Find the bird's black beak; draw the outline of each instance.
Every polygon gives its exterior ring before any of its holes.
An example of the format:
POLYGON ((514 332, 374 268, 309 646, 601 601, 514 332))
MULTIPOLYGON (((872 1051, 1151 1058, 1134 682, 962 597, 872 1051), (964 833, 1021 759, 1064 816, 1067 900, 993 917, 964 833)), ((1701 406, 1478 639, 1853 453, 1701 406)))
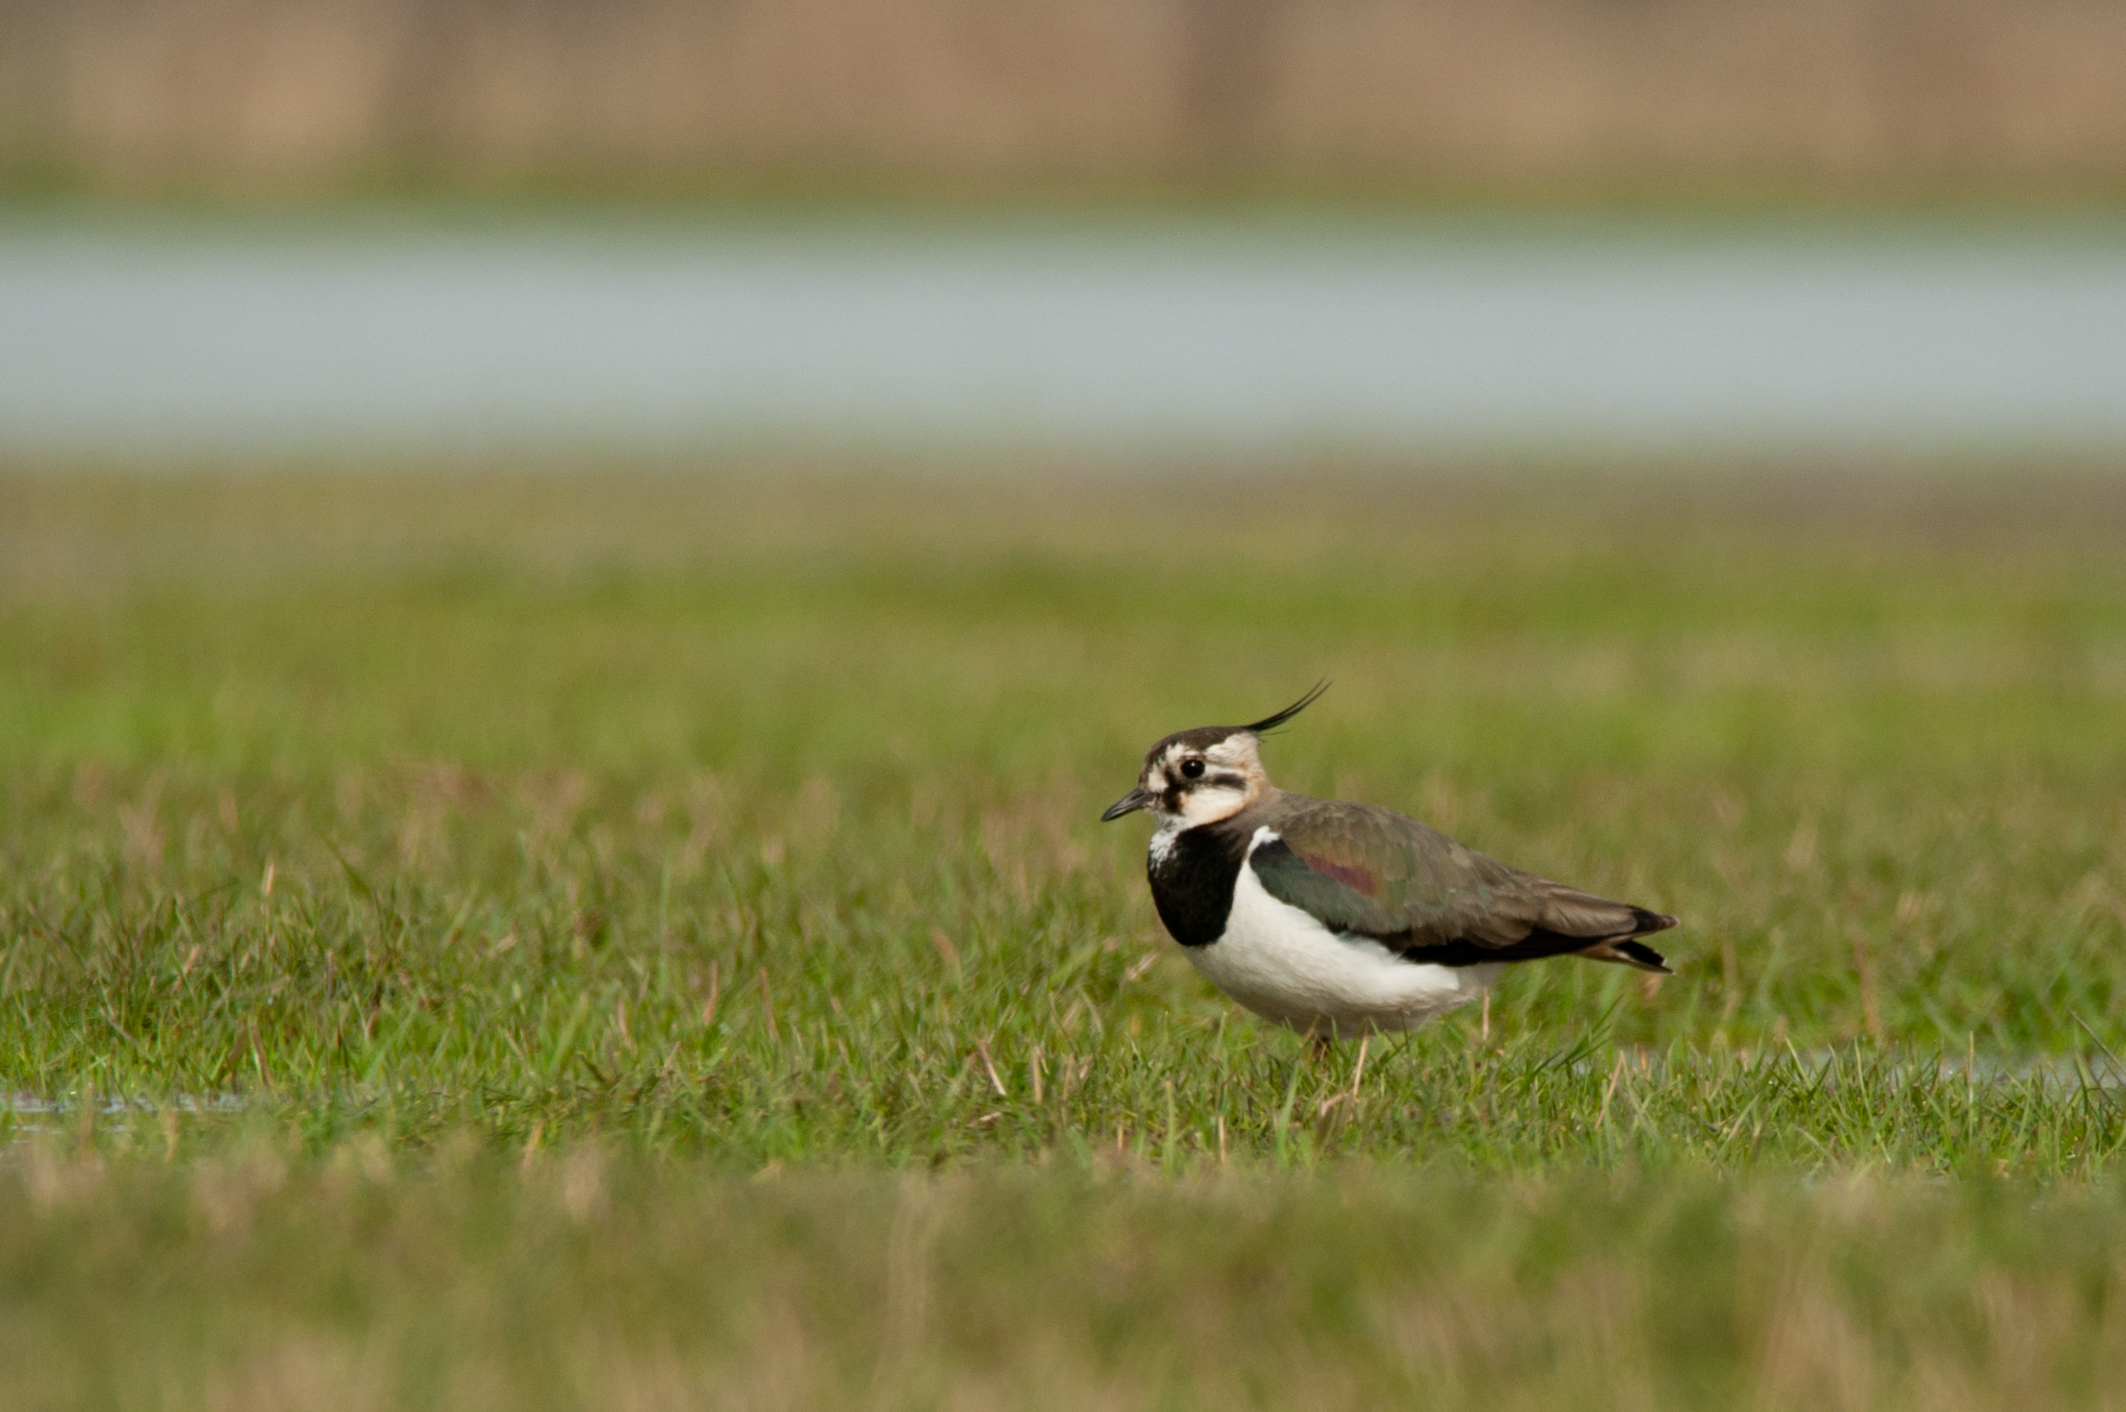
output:
POLYGON ((1101 822, 1108 822, 1148 807, 1153 803, 1155 797, 1140 787, 1133 790, 1105 810, 1101 817, 1101 822))

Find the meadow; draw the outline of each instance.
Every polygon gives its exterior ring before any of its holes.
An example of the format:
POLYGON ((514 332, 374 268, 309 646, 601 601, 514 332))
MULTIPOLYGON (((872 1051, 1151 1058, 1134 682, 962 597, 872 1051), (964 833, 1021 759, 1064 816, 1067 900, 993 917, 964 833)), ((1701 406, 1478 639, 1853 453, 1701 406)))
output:
POLYGON ((0 474, 0 1141, 0 1396, 10 1406, 206 1408, 1272 1406, 2120 1406, 2126 1373, 2126 484, 2109 465, 1522 467, 890 464, 760 457, 703 465, 169 471, 16 466, 0 474), (1095 822, 1164 732, 1266 713, 1325 675, 1333 690, 1266 750, 1281 785, 1399 806, 1523 867, 1680 915, 1667 979, 1571 961, 1522 968, 1479 1010, 1318 1063, 1214 994, 1163 939, 1142 883, 1143 824, 1095 822))

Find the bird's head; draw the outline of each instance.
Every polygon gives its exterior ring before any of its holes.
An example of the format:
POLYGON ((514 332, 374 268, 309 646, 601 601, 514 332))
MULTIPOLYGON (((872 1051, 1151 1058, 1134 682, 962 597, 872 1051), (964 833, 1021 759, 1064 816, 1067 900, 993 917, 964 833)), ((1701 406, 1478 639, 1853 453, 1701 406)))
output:
POLYGON ((1203 727, 1171 734, 1150 749, 1136 787, 1102 814, 1103 823, 1140 810, 1151 810, 1163 823, 1190 828, 1227 819, 1264 797, 1273 789, 1260 760, 1260 736, 1290 719, 1319 697, 1329 684, 1324 680, 1291 706, 1249 725, 1203 727))

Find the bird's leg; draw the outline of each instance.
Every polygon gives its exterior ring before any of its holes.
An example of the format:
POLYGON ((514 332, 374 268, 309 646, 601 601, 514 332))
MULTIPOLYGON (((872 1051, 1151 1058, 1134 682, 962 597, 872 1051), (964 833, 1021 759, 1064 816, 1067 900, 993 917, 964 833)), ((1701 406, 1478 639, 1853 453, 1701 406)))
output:
POLYGON ((1330 1060, 1333 1048, 1333 1037, 1329 1034, 1310 1031, 1308 1037, 1310 1058, 1318 1065, 1325 1064, 1330 1060))

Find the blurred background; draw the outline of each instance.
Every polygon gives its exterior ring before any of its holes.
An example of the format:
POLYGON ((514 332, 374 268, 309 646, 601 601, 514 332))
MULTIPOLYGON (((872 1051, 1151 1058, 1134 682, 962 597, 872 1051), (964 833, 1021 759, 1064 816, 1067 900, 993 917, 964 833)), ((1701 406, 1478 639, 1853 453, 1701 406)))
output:
POLYGON ((2118 451, 2126 429, 2126 6, 2111 0, 311 0, 307 0, 0 0, 0 452, 137 458, 264 453, 827 445, 1432 453, 2118 451))
POLYGON ((1524 191, 1627 188, 2115 190, 2126 155, 2126 8, 2106 0, 1004 0, 8 0, 0 140, 16 181, 148 189, 310 191, 425 183, 699 186, 863 180, 893 185, 1060 182, 1106 187, 1243 178, 1323 187, 1524 191))

